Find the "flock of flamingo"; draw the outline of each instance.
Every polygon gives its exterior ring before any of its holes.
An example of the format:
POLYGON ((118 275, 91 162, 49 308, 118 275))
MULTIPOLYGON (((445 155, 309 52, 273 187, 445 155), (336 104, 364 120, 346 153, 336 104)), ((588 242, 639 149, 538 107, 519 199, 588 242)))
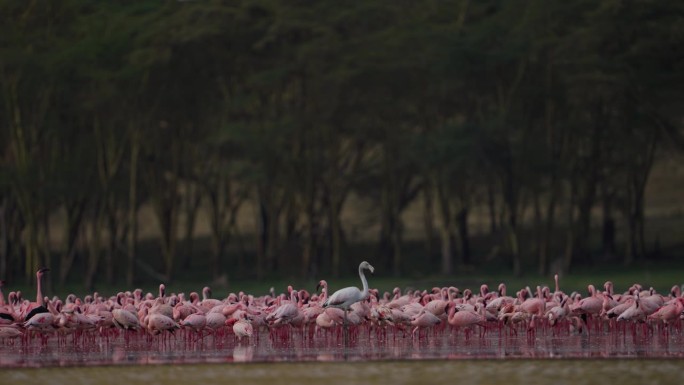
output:
POLYGON ((223 299, 212 298, 209 287, 202 289, 202 299, 197 292, 167 295, 165 286, 160 284, 158 296, 136 289, 106 298, 97 293, 80 298, 71 293, 63 299, 43 297, 41 288, 43 276, 49 269, 40 269, 37 273, 37 294, 35 302, 23 299, 20 292, 10 292, 6 301, 0 280, 0 342, 13 345, 18 340, 25 344, 38 339, 45 345, 51 337, 65 343, 69 335, 75 340, 123 338, 127 342, 132 338, 169 338, 179 330, 185 338, 196 341, 212 335, 215 340, 232 337, 240 342, 258 340, 259 331, 267 331, 271 338, 286 339, 299 331, 304 338, 339 336, 344 333, 346 344, 349 336, 364 330, 380 339, 387 338, 389 330, 397 338, 427 338, 431 335, 455 334, 463 330, 467 339, 477 329, 482 338, 490 329, 509 334, 547 332, 556 334, 585 333, 656 333, 680 333, 684 315, 684 298, 681 287, 676 285, 665 295, 635 283, 623 293, 616 293, 610 281, 605 283, 602 291, 589 284, 587 297, 575 292, 568 294, 560 290, 556 274, 554 291, 547 287, 525 288, 510 297, 503 283, 493 292, 483 283, 477 292, 450 287, 402 292, 398 287, 391 293, 369 288, 364 271, 375 271, 365 260, 358 268, 363 288, 347 287, 328 295, 328 284, 321 280, 315 293, 288 287, 287 293, 256 296, 244 293, 232 293, 223 299))

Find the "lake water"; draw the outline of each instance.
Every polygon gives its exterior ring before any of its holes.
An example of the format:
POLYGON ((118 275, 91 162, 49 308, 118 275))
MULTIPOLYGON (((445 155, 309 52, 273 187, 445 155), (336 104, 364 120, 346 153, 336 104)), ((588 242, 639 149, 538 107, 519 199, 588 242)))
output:
POLYGON ((629 331, 614 333, 556 334, 549 332, 528 335, 523 332, 517 335, 504 331, 491 330, 484 336, 446 330, 428 333, 419 339, 390 332, 385 335, 366 330, 356 333, 346 346, 340 333, 322 333, 312 337, 295 332, 283 337, 275 337, 263 332, 251 340, 238 341, 231 335, 215 339, 211 336, 200 339, 190 333, 182 332, 163 338, 140 335, 126 339, 121 336, 80 338, 75 340, 70 336, 60 342, 53 338, 44 343, 37 340, 0 343, 1 384, 30 383, 72 384, 87 383, 98 384, 189 383, 193 384, 262 383, 276 384, 285 383, 312 384, 384 383, 535 384, 670 384, 684 384, 684 338, 681 331, 664 334, 657 330, 637 329, 634 335, 629 331))
POLYGON ((219 384, 323 384, 327 385, 344 384, 499 384, 514 385, 519 384, 534 385, 538 384, 571 385, 616 384, 622 385, 681 384, 684 379, 684 360, 665 359, 557 360, 541 360, 516 359, 512 360, 444 360, 317 363, 307 362, 285 363, 119 366, 78 367, 35 369, 8 369, 0 371, 3 384, 52 384, 56 385, 101 384, 200 384, 204 385, 219 384))

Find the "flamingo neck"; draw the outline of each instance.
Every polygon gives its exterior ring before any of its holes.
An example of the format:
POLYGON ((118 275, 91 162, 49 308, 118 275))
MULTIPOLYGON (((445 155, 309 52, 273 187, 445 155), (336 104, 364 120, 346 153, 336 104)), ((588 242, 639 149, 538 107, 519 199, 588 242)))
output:
POLYGON ((324 303, 327 299, 327 285, 322 287, 322 293, 320 297, 319 302, 324 303))
POLYGON ((559 278, 558 274, 556 274, 554 275, 555 287, 555 292, 559 292, 559 278))
POLYGON ((359 267, 359 275, 362 282, 363 289, 361 293, 362 300, 367 298, 368 296, 368 284, 362 267, 359 267))
POLYGON ((44 306, 45 305, 44 300, 42 293, 42 274, 38 274, 37 277, 37 286, 36 303, 42 306, 44 306))

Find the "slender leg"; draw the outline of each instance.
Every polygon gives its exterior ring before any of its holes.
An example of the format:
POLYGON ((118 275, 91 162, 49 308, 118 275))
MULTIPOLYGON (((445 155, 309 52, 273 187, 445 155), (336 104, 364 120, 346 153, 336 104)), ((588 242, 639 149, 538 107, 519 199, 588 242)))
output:
POLYGON ((344 326, 343 324, 344 330, 344 334, 345 346, 348 346, 349 344, 348 328, 347 309, 343 309, 344 311, 344 326))

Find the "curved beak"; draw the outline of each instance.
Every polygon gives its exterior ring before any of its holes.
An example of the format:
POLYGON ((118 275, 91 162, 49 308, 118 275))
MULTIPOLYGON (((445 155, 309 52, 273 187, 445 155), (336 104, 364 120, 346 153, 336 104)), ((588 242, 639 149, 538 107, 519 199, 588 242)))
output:
POLYGON ((48 268, 42 268, 38 270, 39 273, 43 273, 48 272, 51 270, 48 268))

